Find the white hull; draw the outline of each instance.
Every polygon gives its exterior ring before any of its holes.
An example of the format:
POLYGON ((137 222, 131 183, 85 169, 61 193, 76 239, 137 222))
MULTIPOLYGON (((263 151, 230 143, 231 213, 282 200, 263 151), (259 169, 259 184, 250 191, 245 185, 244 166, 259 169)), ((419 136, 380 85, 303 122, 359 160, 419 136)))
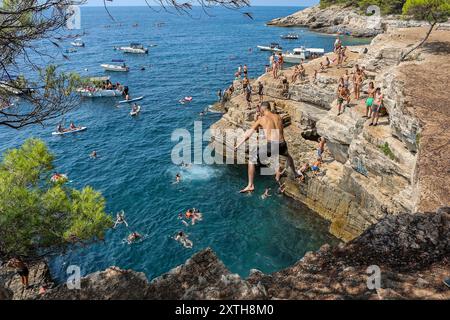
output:
POLYGON ((113 97, 122 96, 122 91, 118 90, 102 90, 104 89, 99 90, 91 91, 87 89, 80 89, 76 91, 78 91, 82 97, 96 98, 107 97, 113 97))
POLYGON ((129 71, 129 67, 125 67, 116 65, 102 64, 101 63, 101 67, 105 69, 105 71, 122 72, 127 72, 129 71))
POLYGON ((303 59, 305 59, 305 55, 303 54, 294 54, 296 55, 290 54, 283 54, 283 58, 284 62, 295 64, 299 64, 302 60, 303 59))
POLYGON ((128 47, 120 47, 117 49, 125 53, 140 54, 146 54, 148 53, 148 49, 145 48, 143 49, 128 47))
POLYGON ((262 51, 280 52, 282 52, 282 49, 268 47, 266 46, 257 46, 257 48, 258 48, 262 51))
POLYGON ((79 127, 81 128, 74 129, 70 129, 66 131, 60 132, 52 132, 52 135, 63 135, 73 133, 84 131, 88 128, 86 127, 79 127))

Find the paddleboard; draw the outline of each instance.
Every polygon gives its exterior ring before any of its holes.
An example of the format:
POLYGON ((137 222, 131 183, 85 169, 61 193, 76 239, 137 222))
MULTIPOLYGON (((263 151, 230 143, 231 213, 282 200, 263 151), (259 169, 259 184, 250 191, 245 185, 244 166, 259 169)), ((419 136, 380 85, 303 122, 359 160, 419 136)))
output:
POLYGON ((119 101, 119 104, 130 103, 142 100, 144 97, 145 96, 142 96, 132 99, 127 100, 119 101))
POLYGON ((52 135, 63 135, 73 133, 84 131, 88 128, 86 127, 82 127, 72 130, 70 130, 62 132, 52 132, 52 135))

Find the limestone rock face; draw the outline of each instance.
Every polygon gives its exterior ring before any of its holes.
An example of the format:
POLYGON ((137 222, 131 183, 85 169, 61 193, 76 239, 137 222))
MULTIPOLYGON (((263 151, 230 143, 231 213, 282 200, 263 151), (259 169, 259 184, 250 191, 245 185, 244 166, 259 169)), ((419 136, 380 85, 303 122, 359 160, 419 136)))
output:
MULTIPOLYGON (((308 27, 312 30, 325 33, 338 34, 349 34, 356 37, 372 37, 382 33, 387 30, 398 28, 421 27, 426 26, 428 22, 411 20, 407 20, 395 15, 377 15, 367 16, 362 14, 355 9, 350 7, 345 7, 337 5, 333 5, 323 9, 317 5, 305 9, 283 18, 277 18, 268 22, 267 25, 286 27, 290 27, 299 26, 308 27)), ((450 22, 439 24, 440 29, 450 30, 450 22)))
POLYGON ((29 288, 26 288, 22 285, 20 277, 14 270, 1 265, 0 269, 0 300, 4 299, 23 300, 36 299, 39 295, 39 291, 42 286, 51 286, 52 284, 51 278, 48 266, 43 260, 29 265, 29 288))
POLYGON ((146 292, 148 287, 147 279, 144 273, 127 270, 122 270, 116 267, 110 267, 104 271, 92 273, 81 279, 80 285, 80 289, 69 289, 66 284, 61 284, 54 288, 48 290, 40 299, 51 300, 140 300, 145 299, 146 292))
MULTIPOLYGON (((418 178, 424 171, 418 167, 420 150, 433 149, 429 144, 419 144, 422 132, 428 132, 426 128, 442 127, 445 121, 450 121, 447 110, 442 104, 449 99, 438 92, 446 91, 442 87, 444 70, 448 65, 441 54, 450 33, 446 31, 436 31, 431 37, 430 48, 419 49, 411 62, 399 64, 402 53, 419 40, 427 30, 423 29, 393 29, 388 33, 379 34, 368 46, 349 47, 348 60, 340 69, 334 65, 314 76, 322 59, 316 59, 305 63, 306 77, 291 84, 292 67, 282 70, 280 79, 274 79, 271 74, 264 74, 256 80, 263 83, 265 90, 265 99, 271 103, 275 111, 287 118, 285 135, 291 155, 299 168, 305 162, 312 164, 316 159, 317 138, 322 135, 326 140, 326 150, 320 175, 308 174, 305 183, 294 182, 290 173, 283 181, 286 185, 286 195, 302 202, 330 222, 330 232, 346 241, 352 240, 384 216, 416 211, 421 204, 434 202, 434 206, 424 207, 430 211, 450 202, 445 182, 439 187, 432 187, 429 178, 418 178), (366 67, 367 77, 363 85, 362 99, 352 100, 341 115, 337 115, 336 89, 338 81, 346 71, 350 74, 356 64, 366 67), (386 112, 380 119, 378 127, 372 127, 364 116, 366 112, 364 92, 371 81, 382 90, 386 112), (435 75, 422 71, 414 77, 423 83, 421 89, 412 90, 408 74, 414 65, 419 65, 421 70, 434 64, 440 65, 442 70, 437 70, 435 75), (282 95, 282 78, 289 81, 289 96, 282 95), (435 190, 425 198, 418 195, 429 189, 435 190), (432 94, 426 94, 425 86, 433 87, 432 94), (418 100, 422 106, 419 113, 415 112, 418 100), (421 181, 428 181, 426 190, 421 181), (433 110, 440 109, 426 114, 425 109, 433 110), (423 93, 417 97, 418 90, 423 93), (437 200, 429 201, 437 196, 437 200)), ((223 133, 228 129, 248 130, 255 117, 255 113, 248 109, 242 94, 236 94, 229 103, 228 112, 211 128, 223 133)), ((215 139, 212 144, 219 154, 232 154, 235 136, 215 139)), ((439 142, 434 138, 436 149, 445 144, 446 134, 436 132, 439 142)), ((437 171, 430 166, 429 170, 443 182, 445 169, 437 171)), ((446 156, 439 156, 441 160, 450 165, 446 156)), ((240 87, 239 82, 234 82, 235 87, 240 87)), ((335 55, 329 54, 331 61, 335 55)), ((240 158, 242 164, 246 158, 240 158)))

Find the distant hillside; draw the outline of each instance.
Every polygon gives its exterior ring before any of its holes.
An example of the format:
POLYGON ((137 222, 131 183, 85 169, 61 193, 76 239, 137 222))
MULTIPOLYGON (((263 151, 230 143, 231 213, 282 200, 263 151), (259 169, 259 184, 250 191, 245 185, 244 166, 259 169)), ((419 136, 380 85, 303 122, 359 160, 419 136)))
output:
POLYGON ((325 8, 331 5, 338 4, 342 4, 348 6, 354 7, 364 12, 370 5, 376 5, 380 7, 382 14, 401 14, 403 5, 407 0, 320 0, 320 7, 325 8))

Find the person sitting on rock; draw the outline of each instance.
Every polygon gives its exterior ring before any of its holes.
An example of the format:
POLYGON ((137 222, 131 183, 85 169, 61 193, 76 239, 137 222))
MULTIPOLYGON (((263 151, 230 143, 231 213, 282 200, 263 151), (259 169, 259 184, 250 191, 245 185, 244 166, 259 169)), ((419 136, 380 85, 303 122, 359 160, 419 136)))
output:
POLYGON ((313 171, 314 175, 318 175, 320 172, 320 167, 321 163, 320 159, 317 159, 313 164, 311 167, 312 171, 313 171))
POLYGON ((297 172, 298 176, 298 180, 299 178, 301 182, 304 182, 306 177, 306 173, 309 169, 310 167, 309 163, 304 163, 304 164, 297 172))

